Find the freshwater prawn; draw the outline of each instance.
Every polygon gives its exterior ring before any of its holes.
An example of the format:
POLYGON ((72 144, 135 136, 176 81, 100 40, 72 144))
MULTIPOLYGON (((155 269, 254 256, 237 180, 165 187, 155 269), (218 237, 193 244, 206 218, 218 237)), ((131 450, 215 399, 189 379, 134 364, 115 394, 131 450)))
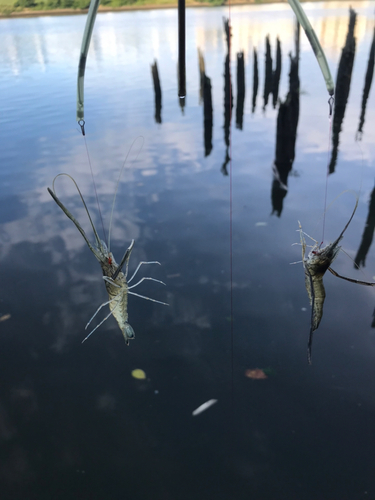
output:
MULTIPOLYGON (((109 305, 110 313, 83 339, 82 343, 86 341, 96 329, 100 327, 112 314, 115 318, 121 330, 127 345, 129 345, 129 340, 135 338, 135 333, 128 321, 128 314, 127 309, 128 293, 160 304, 167 305, 166 303, 140 295, 130 290, 146 280, 150 280, 165 284, 161 281, 151 277, 144 277, 139 281, 131 286, 128 284, 133 280, 141 266, 145 264, 161 264, 157 261, 147 262, 140 262, 132 276, 127 280, 129 260, 134 244, 134 240, 131 241, 130 245, 118 265, 110 249, 110 237, 111 221, 110 223, 108 248, 104 241, 100 239, 80 190, 75 180, 69 174, 61 173, 54 178, 52 185, 52 189, 47 188, 49 193, 57 204, 65 214, 74 224, 83 237, 89 248, 101 265, 106 288, 109 298, 108 302, 102 303, 87 324, 85 328, 86 330, 103 306, 109 305), (61 176, 66 176, 72 180, 79 194, 89 219, 95 238, 94 246, 89 240, 85 232, 77 220, 58 198, 55 191, 55 180, 61 176)), ((117 187, 112 207, 111 222, 112 220, 113 210, 117 191, 117 187)))
POLYGON ((354 209, 346 225, 336 240, 332 243, 330 243, 323 247, 318 242, 302 231, 301 223, 298 220, 299 226, 300 238, 302 249, 302 259, 305 275, 305 286, 310 300, 311 310, 311 324, 308 345, 308 363, 311 364, 312 360, 311 354, 313 337, 313 333, 318 327, 322 318, 323 312, 323 307, 326 294, 323 282, 323 276, 327 270, 337 277, 353 283, 369 286, 375 286, 375 283, 362 281, 346 277, 339 274, 330 267, 337 256, 341 248, 339 244, 343 237, 345 232, 353 218, 358 205, 358 197, 354 209), (305 255, 307 245, 305 239, 304 234, 316 242, 306 258, 305 255))

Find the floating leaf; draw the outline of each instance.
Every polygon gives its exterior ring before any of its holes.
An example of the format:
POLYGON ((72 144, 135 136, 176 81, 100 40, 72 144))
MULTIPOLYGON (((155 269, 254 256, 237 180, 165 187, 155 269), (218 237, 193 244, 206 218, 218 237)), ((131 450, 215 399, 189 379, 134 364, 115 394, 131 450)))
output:
POLYGON ((257 368, 253 369, 249 369, 245 371, 245 376, 252 379, 267 379, 268 377, 265 372, 261 369, 257 368))
POLYGON ((133 369, 131 373, 132 377, 136 379, 142 380, 146 379, 146 373, 141 369, 133 369))

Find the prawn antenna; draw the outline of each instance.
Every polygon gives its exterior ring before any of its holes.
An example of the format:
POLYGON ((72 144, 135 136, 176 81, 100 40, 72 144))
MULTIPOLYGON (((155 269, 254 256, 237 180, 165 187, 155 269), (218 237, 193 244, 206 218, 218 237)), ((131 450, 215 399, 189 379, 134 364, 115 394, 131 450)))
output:
POLYGON ((96 201, 100 218, 104 237, 104 239, 108 247, 108 242, 105 230, 104 228, 104 224, 102 214, 100 207, 98 195, 94 176, 92 166, 91 160, 88 148, 86 138, 86 136, 83 132, 83 137, 85 145, 87 156, 91 174, 94 189, 96 201))
POLYGON ((127 162, 127 160, 135 144, 138 140, 139 139, 141 140, 141 144, 132 163, 133 163, 137 160, 139 155, 143 148, 144 143, 144 139, 143 136, 138 136, 137 138, 133 140, 132 144, 127 154, 120 170, 120 172, 117 181, 113 200, 112 205, 109 227, 108 236, 108 242, 107 247, 110 252, 110 248, 111 230, 115 203, 120 182, 121 177, 127 162))
POLYGON ((325 230, 325 223, 326 217, 325 217, 327 206, 328 181, 329 175, 329 168, 331 152, 331 148, 332 126, 332 117, 334 106, 334 97, 331 95, 328 101, 329 107, 329 131, 328 136, 327 159, 326 180, 325 184, 324 207, 323 218, 322 239, 321 246, 324 242, 325 230))

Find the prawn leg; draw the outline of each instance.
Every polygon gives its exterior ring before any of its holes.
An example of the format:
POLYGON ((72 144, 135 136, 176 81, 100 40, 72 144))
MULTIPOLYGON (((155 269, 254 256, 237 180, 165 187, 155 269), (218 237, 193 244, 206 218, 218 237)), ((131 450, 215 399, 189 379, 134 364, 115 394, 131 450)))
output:
POLYGON ((138 294, 134 292, 129 292, 131 291, 127 292, 132 295, 134 295, 144 299, 149 300, 153 302, 168 306, 170 305, 167 303, 162 302, 145 296, 138 294))
POLYGON ((117 298, 118 297, 114 297, 114 298, 101 304, 98 308, 94 314, 88 322, 85 327, 85 331, 91 323, 92 321, 102 308, 103 307, 109 304, 117 298))
MULTIPOLYGON (((84 343, 105 321, 112 315, 114 311, 117 307, 119 304, 119 300, 118 302, 115 306, 105 318, 82 340, 82 343, 84 343)), ((112 300, 105 303, 100 306, 85 328, 85 330, 92 320, 103 306, 108 304, 112 302, 115 299, 112 299, 112 300)), ((126 343, 128 344, 127 340, 126 343)))
POLYGON ((128 286, 128 291, 129 290, 137 286, 142 282, 146 280, 151 280, 160 283, 164 285, 166 285, 163 281, 150 277, 143 277, 142 279, 135 284, 129 287, 128 286))
POLYGON ((128 281, 129 284, 131 282, 136 275, 142 265, 155 264, 161 265, 160 262, 156 261, 148 261, 150 262, 141 261, 138 265, 136 269, 131 277, 128 281))
POLYGON ((339 274, 330 267, 327 269, 335 276, 337 277, 353 283, 362 285, 367 286, 375 286, 375 282, 368 282, 354 279, 343 276, 339 274))

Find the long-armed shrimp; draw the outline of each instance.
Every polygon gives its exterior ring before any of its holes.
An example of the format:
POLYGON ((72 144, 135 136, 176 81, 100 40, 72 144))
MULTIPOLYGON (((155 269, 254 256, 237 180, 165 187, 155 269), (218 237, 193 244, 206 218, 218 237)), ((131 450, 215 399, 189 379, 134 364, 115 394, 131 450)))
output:
POLYGON ((346 277, 340 275, 330 267, 341 248, 339 244, 354 215, 358 205, 358 198, 357 200, 352 215, 337 239, 323 248, 317 241, 309 253, 305 258, 306 243, 300 222, 299 223, 300 238, 302 247, 302 258, 305 274, 305 285, 310 300, 311 310, 311 325, 308 344, 308 361, 311 365, 311 355, 313 336, 314 331, 318 328, 323 314, 323 307, 326 294, 323 282, 323 277, 327 269, 335 276, 353 283, 369 286, 375 286, 375 283, 367 282, 353 279, 346 277))
POLYGON ((123 334, 126 344, 129 345, 129 339, 134 339, 135 335, 132 327, 128 322, 128 315, 127 308, 128 294, 130 294, 165 305, 166 303, 137 294, 129 290, 146 280, 150 280, 165 284, 161 281, 150 277, 145 277, 132 286, 129 286, 139 269, 144 264, 161 264, 157 261, 149 262, 140 262, 132 276, 127 281, 129 259, 134 245, 134 239, 130 244, 119 264, 117 264, 113 255, 103 240, 100 239, 80 190, 74 179, 68 174, 61 173, 57 175, 53 181, 52 190, 48 187, 48 191, 54 200, 70 220, 74 223, 86 242, 88 246, 99 262, 102 268, 106 289, 109 296, 109 300, 101 305, 86 325, 86 329, 103 306, 109 305, 110 313, 84 338, 83 342, 113 314, 123 334), (80 224, 71 213, 63 204, 56 195, 54 185, 57 177, 65 175, 73 181, 77 189, 86 211, 95 236, 95 245, 91 244, 80 224))

